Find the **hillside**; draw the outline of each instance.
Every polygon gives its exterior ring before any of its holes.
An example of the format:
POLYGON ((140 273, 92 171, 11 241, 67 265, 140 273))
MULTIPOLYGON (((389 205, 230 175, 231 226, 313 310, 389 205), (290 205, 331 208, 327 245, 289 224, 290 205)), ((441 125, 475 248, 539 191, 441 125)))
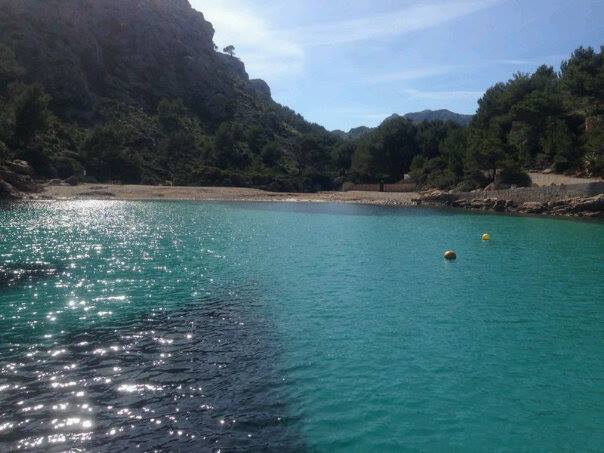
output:
MULTIPOLYGON (((435 111, 429 110, 425 110, 421 112, 408 113, 403 115, 394 114, 385 119, 383 123, 396 118, 403 118, 408 120, 417 125, 423 122, 432 122, 441 121, 445 122, 450 121, 461 126, 468 126, 474 116, 459 114, 458 114, 445 109, 435 111)), ((340 130, 332 131, 335 135, 342 139, 355 141, 370 133, 374 128, 363 126, 353 128, 346 132, 340 130)))
POLYGON ((192 9, 187 0, 65 0, 25 1, 0 0, 0 42, 12 49, 25 72, 24 81, 41 83, 52 97, 50 107, 62 117, 82 121, 95 121, 93 114, 102 102, 108 99, 152 111, 163 98, 184 98, 191 110, 214 123, 234 117, 259 113, 271 105, 270 91, 263 81, 250 81, 242 62, 236 58, 214 51, 214 29, 201 13, 192 9))
POLYGON ((411 113, 404 114, 404 118, 408 119, 415 123, 420 123, 426 121, 430 122, 435 121, 451 121, 462 126, 468 126, 475 115, 467 115, 455 113, 445 109, 435 111, 431 110, 425 110, 421 112, 411 113))
POLYGON ((307 192, 340 188, 343 182, 399 181, 404 173, 411 172, 420 186, 470 190, 498 183, 530 186, 529 168, 598 176, 604 174, 604 60, 602 50, 578 48, 558 71, 544 65, 532 74, 517 73, 506 83, 499 83, 487 90, 471 123, 465 127, 470 117, 443 110, 391 116, 375 129, 360 127, 348 132, 330 132, 273 101, 267 83, 249 78, 244 65, 232 52, 220 52, 213 43, 214 27, 185 0, 0 0, 0 197, 30 189, 34 180, 68 179, 73 185, 79 182, 195 186, 243 186, 279 191, 307 192))
POLYGON ((0 128, 0 153, 31 161, 39 178, 63 178, 75 174, 93 180, 119 180, 127 182, 190 184, 237 184, 289 189, 312 190, 330 178, 318 176, 311 159, 296 150, 298 143, 308 137, 329 147, 337 140, 321 127, 307 122, 298 114, 272 101, 269 85, 261 80, 250 80, 243 64, 238 58, 218 51, 213 41, 214 29, 201 13, 191 8, 188 0, 0 0, 0 93, 11 112, 3 116, 4 128, 0 128), (13 134, 19 103, 30 102, 39 115, 35 128, 24 134, 13 134))

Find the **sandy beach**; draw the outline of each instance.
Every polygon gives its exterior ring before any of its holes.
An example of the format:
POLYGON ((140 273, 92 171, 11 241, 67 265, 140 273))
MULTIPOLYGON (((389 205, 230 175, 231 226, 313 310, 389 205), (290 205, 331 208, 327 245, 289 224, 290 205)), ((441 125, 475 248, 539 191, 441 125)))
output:
POLYGON ((132 185, 83 184, 76 186, 45 186, 43 191, 33 197, 37 199, 67 200, 78 199, 113 200, 178 200, 201 201, 245 201, 268 202, 312 202, 333 203, 337 202, 395 206, 411 206, 418 194, 414 192, 408 193, 388 193, 355 191, 345 192, 295 193, 276 193, 255 189, 219 187, 180 187, 132 185))
MULTIPOLYGON (((310 193, 282 193, 270 192, 257 189, 230 187, 198 187, 130 185, 94 184, 81 184, 77 186, 59 185, 45 185, 42 192, 33 196, 38 199, 91 199, 114 200, 175 200, 208 201, 311 202, 338 202, 407 206, 414 205, 413 200, 419 198, 419 193, 415 192, 398 193, 394 192, 383 193, 371 191, 346 191, 310 193)), ((602 182, 601 178, 576 178, 560 175, 546 175, 539 173, 530 173, 534 186, 545 187, 553 185, 570 185, 602 182)))

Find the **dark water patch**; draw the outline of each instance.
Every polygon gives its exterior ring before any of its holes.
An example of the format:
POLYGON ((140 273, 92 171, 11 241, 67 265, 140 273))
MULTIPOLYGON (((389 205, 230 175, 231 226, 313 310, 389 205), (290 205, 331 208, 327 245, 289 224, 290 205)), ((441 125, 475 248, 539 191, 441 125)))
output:
POLYGON ((1 262, 63 262, 69 266, 57 276, 0 292, 0 451, 30 448, 37 451, 118 450, 206 451, 211 450, 410 451, 482 451, 487 449, 601 451, 604 440, 599 421, 603 412, 601 352, 604 348, 603 271, 604 238, 601 225, 453 212, 354 206, 374 215, 345 215, 337 210, 315 214, 206 203, 73 201, 36 204, 36 209, 0 212, 1 262), (456 264, 445 263, 441 253, 450 248, 459 254, 456 264), (493 238, 488 244, 479 239, 486 230, 493 238))
POLYGON ((288 418, 283 381, 276 371, 279 350, 273 339, 273 328, 263 315, 261 303, 232 297, 199 300, 175 311, 154 310, 143 318, 82 330, 75 329, 30 343, 11 344, 1 353, 0 386, 0 450, 23 449, 45 451, 60 451, 76 448, 104 451, 152 450, 181 451, 295 450, 303 447, 301 437, 293 427, 295 420, 288 418))
POLYGON ((37 280, 51 277, 57 275, 64 270, 64 266, 56 263, 34 262, 21 262, 19 263, 10 263, 0 264, 0 290, 9 287, 30 282, 37 280))

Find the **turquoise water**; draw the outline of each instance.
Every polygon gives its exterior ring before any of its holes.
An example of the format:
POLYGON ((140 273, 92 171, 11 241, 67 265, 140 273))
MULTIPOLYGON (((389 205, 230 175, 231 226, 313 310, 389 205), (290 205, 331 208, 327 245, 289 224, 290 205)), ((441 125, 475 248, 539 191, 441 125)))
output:
POLYGON ((603 451, 604 440, 604 224, 413 209, 391 209, 353 205, 88 202, 34 203, 0 211, 0 449, 64 450, 72 448, 99 450, 158 449, 184 451, 245 449, 331 451, 603 451), (457 262, 444 262, 442 252, 450 247, 458 253, 457 262), (487 244, 479 240, 485 230, 493 237, 487 244))

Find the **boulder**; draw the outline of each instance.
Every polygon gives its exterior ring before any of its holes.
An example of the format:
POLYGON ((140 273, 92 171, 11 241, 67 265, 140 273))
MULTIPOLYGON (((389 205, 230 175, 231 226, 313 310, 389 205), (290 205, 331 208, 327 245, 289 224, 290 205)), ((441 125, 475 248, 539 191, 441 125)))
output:
POLYGON ((493 209, 497 212, 503 212, 506 210, 507 206, 507 201, 502 199, 498 200, 496 200, 493 205, 493 209))
POLYGON ((8 161, 4 164, 7 169, 11 171, 20 175, 24 175, 33 176, 34 174, 34 170, 28 162, 21 160, 15 160, 11 161, 8 161))
POLYGON ((28 175, 19 174, 4 168, 0 168, 0 179, 1 179, 8 183, 19 191, 28 192, 37 191, 37 186, 30 176, 28 175))
POLYGON ((78 178, 74 175, 70 176, 71 177, 66 178, 64 182, 71 186, 76 186, 80 183, 79 182, 78 178))
POLYGON ((523 213, 541 213, 545 211, 546 207, 547 206, 543 203, 539 202, 526 202, 521 205, 520 206, 518 210, 523 213))
POLYGON ((572 205, 572 210, 575 212, 595 212, 604 211, 604 194, 600 194, 593 197, 581 199, 572 205))
POLYGON ((457 200, 458 200, 459 196, 453 193, 449 193, 444 191, 436 190, 422 195, 420 199, 423 202, 430 203, 447 204, 445 205, 451 204, 457 200))
POLYGON ((0 180, 0 199, 14 199, 19 198, 20 194, 12 185, 5 181, 1 179, 0 180))

